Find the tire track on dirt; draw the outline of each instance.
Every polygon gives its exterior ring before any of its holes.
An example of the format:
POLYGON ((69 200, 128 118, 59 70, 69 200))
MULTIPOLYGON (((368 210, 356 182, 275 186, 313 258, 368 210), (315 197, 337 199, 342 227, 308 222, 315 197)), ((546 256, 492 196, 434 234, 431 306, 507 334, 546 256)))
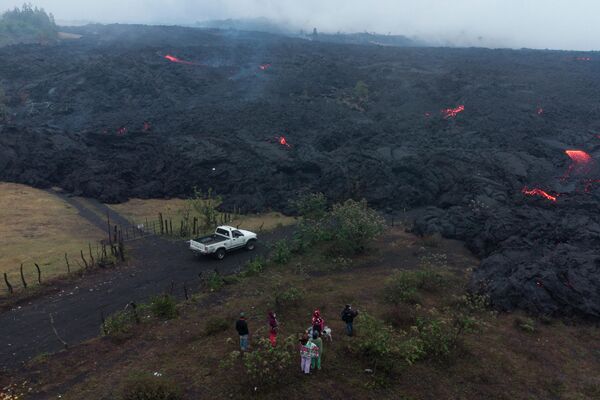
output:
MULTIPOLYGON (((186 241, 175 241, 156 236, 150 236, 127 243, 129 260, 127 265, 108 270, 100 270, 64 288, 60 292, 34 299, 27 303, 0 314, 0 370, 13 369, 39 354, 56 352, 62 349, 62 345, 56 338, 50 325, 49 314, 53 314, 56 328, 60 336, 72 346, 94 337, 100 333, 101 313, 107 315, 121 309, 131 302, 144 302, 154 295, 173 288, 173 294, 179 298, 183 297, 183 283, 192 292, 199 289, 199 273, 216 270, 224 275, 241 269, 253 257, 268 254, 268 244, 278 239, 291 236, 292 228, 288 227, 261 234, 255 252, 240 251, 229 255, 222 261, 197 256, 190 252, 186 241)), ((107 211, 101 203, 88 205, 73 198, 65 198, 69 203, 79 211, 80 215, 94 225, 106 227, 106 222, 102 220, 96 211, 107 211)), ((128 221, 111 209, 111 219, 118 223, 128 221)))

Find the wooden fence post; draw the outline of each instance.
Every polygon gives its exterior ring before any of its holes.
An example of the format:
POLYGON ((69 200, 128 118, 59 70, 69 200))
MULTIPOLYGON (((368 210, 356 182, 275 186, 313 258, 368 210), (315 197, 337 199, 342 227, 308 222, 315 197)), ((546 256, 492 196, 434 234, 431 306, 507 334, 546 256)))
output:
POLYGON ((172 237, 173 233, 172 220, 172 219, 169 219, 170 234, 172 237))
POLYGON ((107 218, 108 234, 109 244, 113 245, 112 244, 111 231, 111 227, 110 220, 109 211, 107 211, 107 218))
POLYGON ((187 287, 185 281, 183 285, 184 295, 186 300, 189 300, 187 287))
POLYGON ((4 279, 8 289, 9 293, 12 294, 13 292, 13 288, 8 279, 7 274, 8 273, 4 273, 4 279))
POLYGON ((80 250, 80 254, 83 261, 86 269, 88 268, 88 264, 85 258, 84 257, 83 252, 84 251, 80 250))
POLYGON ((71 270, 70 272, 70 265, 68 259, 67 253, 65 253, 65 259, 67 267, 67 270, 70 275, 71 270))
POLYGON ((118 228, 116 224, 114 226, 114 238, 113 242, 117 243, 118 241, 118 228))
POLYGON ((34 263, 35 266, 37 270, 38 276, 38 282, 41 286, 41 270, 38 264, 36 263, 34 263))
POLYGON ((89 253, 91 260, 91 265, 92 267, 95 263, 94 256, 93 258, 92 252, 91 243, 88 242, 89 249, 89 253))
POLYGON ((163 218, 162 213, 159 213, 160 230, 161 235, 165 234, 164 233, 163 226, 163 218))
POLYGON ((24 276, 23 269, 23 265, 21 262, 20 268, 20 272, 23 288, 25 289, 27 288, 27 284, 25 279, 24 276))

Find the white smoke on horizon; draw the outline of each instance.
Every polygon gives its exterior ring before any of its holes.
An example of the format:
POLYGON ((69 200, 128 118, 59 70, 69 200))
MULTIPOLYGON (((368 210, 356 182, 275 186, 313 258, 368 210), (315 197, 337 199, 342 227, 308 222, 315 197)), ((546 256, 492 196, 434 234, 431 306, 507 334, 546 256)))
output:
MULTIPOLYGON (((320 32, 374 32, 382 34, 396 34, 419 38, 442 45, 447 44, 466 46, 503 47, 519 48, 523 47, 574 50, 600 50, 600 24, 596 24, 596 16, 600 14, 600 2, 593 0, 460 0, 449 1, 439 0, 302 0, 46 0, 32 0, 33 4, 53 13, 59 22, 141 23, 146 24, 188 24, 215 19, 235 19, 264 17, 294 29, 312 30, 315 26, 320 32)), ((0 11, 21 5, 23 0, 0 0, 0 11)))

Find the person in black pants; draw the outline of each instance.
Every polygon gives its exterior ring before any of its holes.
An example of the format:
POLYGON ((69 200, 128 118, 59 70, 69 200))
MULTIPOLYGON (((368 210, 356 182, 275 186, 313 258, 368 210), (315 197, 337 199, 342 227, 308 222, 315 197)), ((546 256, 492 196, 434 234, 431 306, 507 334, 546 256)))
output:
POLYGON ((358 315, 358 311, 352 309, 351 305, 347 303, 344 309, 341 314, 341 318, 346 324, 346 332, 348 336, 353 336, 353 324, 354 318, 358 315))
POLYGON ((244 312, 240 312, 240 317, 236 323, 236 329, 240 337, 240 345, 241 351, 247 351, 248 347, 248 343, 249 331, 244 312))

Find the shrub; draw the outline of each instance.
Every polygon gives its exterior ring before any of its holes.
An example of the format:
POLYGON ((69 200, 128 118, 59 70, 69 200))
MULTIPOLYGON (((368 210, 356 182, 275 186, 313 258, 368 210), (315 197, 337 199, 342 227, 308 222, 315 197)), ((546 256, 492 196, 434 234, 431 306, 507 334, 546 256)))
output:
POLYGON ((534 333, 535 331, 535 322, 530 318, 522 319, 524 318, 516 317, 514 321, 515 326, 519 329, 525 332, 530 333, 534 333))
POLYGON ((226 331, 230 326, 230 322, 224 318, 220 317, 210 317, 207 321, 204 332, 208 336, 217 334, 226 331))
POLYGON ((356 98, 362 101, 364 101, 368 99, 369 95, 369 91, 368 86, 365 82, 361 81, 358 81, 355 86, 354 90, 354 94, 356 98))
POLYGON ((128 378, 121 389, 121 400, 178 400, 183 399, 182 390, 173 382, 168 379, 157 374, 143 373, 137 373, 128 378))
POLYGON ((276 307, 281 308, 285 308, 294 306, 298 306, 304 298, 304 292, 299 289, 295 287, 292 287, 284 291, 277 293, 275 297, 275 303, 276 307))
MULTIPOLYGON (((258 388, 266 387, 274 385, 279 385, 285 377, 288 368, 294 359, 297 339, 295 336, 290 336, 280 343, 274 348, 267 338, 261 338, 253 351, 244 354, 243 361, 243 367, 247 383, 253 387, 258 388)), ((233 351, 220 362, 220 367, 224 369, 230 370, 240 357, 240 351, 233 351)))
POLYGON ((372 209, 368 208, 365 199, 358 202, 350 199, 341 204, 335 204, 331 213, 328 228, 332 234, 334 251, 338 251, 347 254, 355 254, 364 252, 369 242, 382 233, 384 229, 384 220, 372 209))
POLYGON ((414 304, 419 302, 419 297, 417 291, 419 281, 416 275, 413 271, 403 271, 398 273, 387 281, 384 291, 386 301, 393 304, 407 303, 414 304))
POLYGON ((129 336, 134 325, 136 321, 134 315, 131 311, 127 309, 127 310, 118 311, 110 315, 105 319, 104 323, 101 328, 101 333, 106 336, 123 339, 129 336))
POLYGON ((174 319, 177 315, 176 301, 173 297, 167 294, 163 294, 152 298, 150 305, 150 310, 153 315, 158 318, 169 319, 174 319))
POLYGON ((265 267, 265 260, 259 257, 252 260, 247 264, 246 268, 243 273, 244 276, 253 276, 258 275, 263 271, 265 267))
POLYGON ((304 220, 315 221, 322 221, 327 213, 327 200, 323 193, 312 193, 301 196, 297 201, 292 202, 292 205, 302 217, 304 220))
POLYGON ((362 333, 357 340, 357 348, 362 356, 370 360, 386 359, 394 350, 394 346, 395 342, 393 338, 393 332, 391 328, 387 326, 384 322, 366 313, 362 313, 360 328, 362 333))
POLYGON ((275 243, 272 254, 274 261, 279 264, 284 264, 290 261, 291 257, 291 250, 286 240, 280 240, 275 243))
POLYGON ((395 328, 408 328, 415 325, 417 316, 417 310, 415 306, 404 303, 400 303, 395 305, 387 312, 385 316, 385 320, 395 328))
POLYGON ((456 347, 458 340, 458 330, 447 320, 432 318, 428 319, 422 318, 418 318, 416 327, 418 334, 418 339, 422 342, 424 354, 428 357, 436 359, 446 359, 456 347))
POLYGON ((206 275, 206 274, 202 276, 202 281, 203 285, 211 291, 218 291, 224 286, 225 282, 222 276, 215 271, 214 271, 206 275))

